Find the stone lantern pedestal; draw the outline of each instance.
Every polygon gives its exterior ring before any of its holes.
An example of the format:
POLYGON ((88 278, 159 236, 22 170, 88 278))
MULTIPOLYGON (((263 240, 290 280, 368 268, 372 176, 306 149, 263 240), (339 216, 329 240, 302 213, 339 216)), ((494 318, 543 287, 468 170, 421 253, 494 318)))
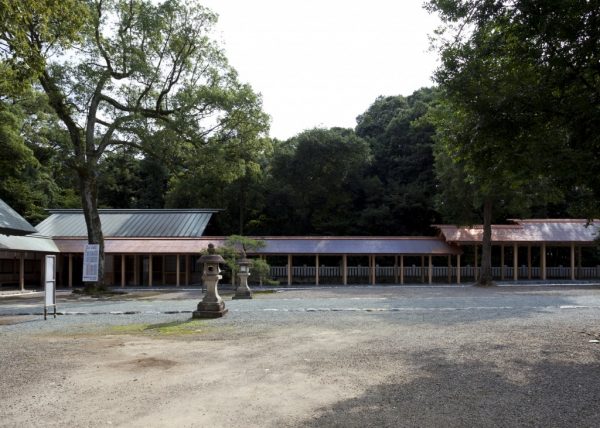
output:
POLYGON ((197 306, 197 310, 192 313, 192 318, 218 318, 223 316, 229 311, 225 307, 225 303, 218 293, 218 282, 222 277, 220 274, 221 271, 219 265, 225 262, 223 258, 219 255, 215 254, 214 245, 209 243, 208 254, 202 256, 198 261, 204 265, 202 280, 206 288, 206 293, 203 299, 197 306))
POLYGON ((240 280, 240 283, 236 290, 236 292, 232 299, 253 299, 252 293, 248 285, 248 277, 250 276, 250 272, 249 267, 252 261, 244 257, 238 261, 239 271, 238 276, 240 280))

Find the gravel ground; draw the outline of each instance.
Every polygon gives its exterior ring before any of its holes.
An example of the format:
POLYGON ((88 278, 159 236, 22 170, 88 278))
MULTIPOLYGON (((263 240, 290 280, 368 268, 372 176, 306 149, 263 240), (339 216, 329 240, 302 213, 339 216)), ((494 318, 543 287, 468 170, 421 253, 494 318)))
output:
POLYGON ((109 299, 72 298, 63 294, 58 302, 59 312, 86 315, 62 315, 44 322, 39 315, 17 315, 39 311, 40 296, 0 297, 0 427, 38 426, 40 419, 48 426, 254 426, 425 427, 522 426, 545 427, 598 427, 600 395, 600 344, 592 342, 600 338, 600 286, 580 288, 556 287, 499 287, 488 289, 469 287, 341 287, 256 294, 254 300, 225 300, 230 312, 224 318, 199 322, 191 334, 161 334, 158 327, 187 321, 201 297, 199 290, 164 293, 136 293, 109 299))

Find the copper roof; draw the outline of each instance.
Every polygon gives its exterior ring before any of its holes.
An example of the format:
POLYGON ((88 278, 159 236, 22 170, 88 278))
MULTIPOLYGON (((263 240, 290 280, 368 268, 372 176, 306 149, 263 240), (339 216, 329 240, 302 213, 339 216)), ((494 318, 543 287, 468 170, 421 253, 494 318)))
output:
MULTIPOLYGON (((175 238, 190 237, 201 237, 213 213, 219 210, 209 209, 129 209, 125 210, 117 209, 100 209, 99 211, 104 237, 171 237, 175 238)), ((87 237, 87 230, 82 210, 62 209, 64 210, 48 210, 52 215, 36 226, 41 234, 54 237, 87 237)))
MULTIPOLYGON (((583 219, 534 219, 530 220, 514 219, 515 224, 505 225, 492 225, 492 241, 496 242, 567 243, 592 243, 599 237, 600 221, 596 220, 589 222, 583 219)), ((434 225, 439 229, 446 240, 455 243, 466 243, 481 242, 483 235, 483 225, 478 225, 467 227, 460 227, 453 225, 434 225)))
MULTIPOLYGON (((401 254, 414 255, 444 255, 461 253, 460 249, 450 245, 438 238, 430 237, 285 237, 252 237, 265 242, 265 247, 251 253, 257 255, 284 255, 288 254, 307 255, 319 254, 324 255, 367 255, 372 254, 387 255, 401 254)), ((205 237, 201 238, 184 238, 170 239, 148 238, 105 238, 105 252, 115 254, 197 254, 206 249, 209 243, 213 243, 216 247, 223 246, 226 237, 205 237)), ((54 241, 61 252, 68 253, 81 253, 87 240, 83 239, 67 239, 55 238, 54 241)))
POLYGON ((37 230, 12 208, 1 199, 0 200, 0 234, 7 235, 25 235, 38 232, 37 230))

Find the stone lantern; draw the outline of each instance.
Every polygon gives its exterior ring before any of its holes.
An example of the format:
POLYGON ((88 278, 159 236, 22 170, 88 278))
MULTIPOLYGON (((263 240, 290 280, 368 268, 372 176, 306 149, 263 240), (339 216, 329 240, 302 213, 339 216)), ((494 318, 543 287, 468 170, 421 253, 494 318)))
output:
POLYGON ((242 253, 242 258, 237 261, 239 267, 239 271, 238 276, 240 280, 240 283, 236 290, 236 292, 233 299, 252 299, 252 294, 250 289, 248 286, 248 278, 250 275, 250 270, 251 260, 246 258, 245 252, 242 253))
POLYGON ((229 311, 225 307, 224 300, 219 296, 217 287, 218 282, 222 277, 220 274, 221 270, 219 264, 226 262, 221 256, 215 253, 214 245, 211 243, 208 247, 208 254, 201 256, 198 262, 203 264, 204 268, 202 278, 204 284, 206 288, 206 293, 202 301, 198 304, 197 309, 192 315, 193 318, 216 318, 224 316, 229 311))

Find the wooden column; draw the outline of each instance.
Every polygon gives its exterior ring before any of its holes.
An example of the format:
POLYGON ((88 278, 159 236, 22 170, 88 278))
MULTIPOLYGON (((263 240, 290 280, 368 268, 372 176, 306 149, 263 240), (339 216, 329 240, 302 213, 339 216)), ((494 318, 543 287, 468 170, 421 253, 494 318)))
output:
POLYGON ((134 257, 134 279, 133 279, 135 287, 140 285, 139 280, 139 255, 136 254, 132 257, 134 257))
POLYGON ((424 269, 425 265, 424 256, 421 256, 421 283, 424 283, 425 279, 424 278, 424 269))
POLYGON ((376 256, 374 255, 372 255, 372 279, 371 284, 374 285, 376 284, 376 256))
POLYGON ((176 257, 176 287, 179 287, 180 285, 180 254, 177 254, 176 257))
POLYGON ((571 258, 570 262, 571 270, 571 280, 575 280, 575 244, 573 243, 571 243, 571 258))
POLYGON ((42 289, 45 289, 45 258, 43 254, 40 261, 40 285, 42 289))
POLYGON ((528 245, 527 250, 528 267, 527 272, 528 279, 531 280, 532 268, 532 258, 531 245, 528 245))
POLYGON ((460 284, 461 282, 461 255, 459 254, 457 254, 457 276, 456 274, 457 280, 457 284, 460 284))
POLYGON ((191 255, 187 254, 185 256, 185 285, 188 286, 190 282, 190 256, 191 255))
POLYGON ((21 291, 25 291, 24 274, 24 253, 22 252, 20 253, 19 262, 19 286, 21 291))
POLYGON ((71 253, 69 253, 68 258, 68 287, 71 288, 73 287, 73 254, 71 253))
POLYGON ((292 255, 290 254, 288 254, 288 259, 287 274, 288 278, 287 279, 287 283, 288 285, 292 285, 292 255))
POLYGON ((345 253, 342 257, 342 268, 343 272, 342 273, 342 277, 343 285, 347 285, 347 277, 348 271, 347 260, 347 256, 345 253))
POLYGON ((163 286, 166 285, 166 265, 165 260, 166 262, 166 256, 163 255, 162 258, 162 268, 161 266, 162 274, 162 284, 163 286))
POLYGON ((540 265, 541 272, 540 274, 542 280, 546 280, 547 276, 546 269, 546 244, 542 243, 541 245, 540 256, 541 267, 540 265))
POLYGON ((505 251, 504 244, 501 244, 500 248, 501 250, 501 280, 504 280, 505 278, 505 251))
POLYGON ((577 267, 578 269, 576 277, 579 278, 581 278, 580 271, 581 273, 582 261, 582 246, 578 246, 580 247, 577 247, 577 267))
POLYGON ((122 254, 121 257, 121 287, 125 287, 126 275, 126 258, 125 254, 122 254))
POLYGON ((148 282, 148 286, 151 287, 152 287, 153 283, 153 258, 152 254, 149 255, 148 270, 148 276, 149 274, 148 282))
POLYGON ((428 258, 428 283, 431 284, 432 284, 433 271, 432 256, 433 255, 429 255, 428 258))
POLYGON ((394 264, 394 283, 397 284, 398 284, 399 281, 398 276, 398 255, 395 255, 394 264))
POLYGON ((404 257, 402 254, 400 257, 400 284, 404 284, 404 257))
POLYGON ((451 270, 452 266, 451 259, 451 255, 448 255, 447 258, 448 258, 447 263, 448 267, 447 268, 447 279, 449 285, 451 282, 451 275, 452 277, 451 270))
POLYGON ((513 244, 513 279, 514 281, 518 281, 518 246, 515 242, 515 244, 513 244))
POLYGON ((478 246, 479 245, 475 244, 474 249, 474 280, 477 281, 478 277, 478 265, 479 267, 478 258, 479 260, 478 251, 478 246))
POLYGON ((315 275, 315 285, 319 286, 319 256, 320 255, 316 254, 315 259, 315 268, 316 266, 315 275))

